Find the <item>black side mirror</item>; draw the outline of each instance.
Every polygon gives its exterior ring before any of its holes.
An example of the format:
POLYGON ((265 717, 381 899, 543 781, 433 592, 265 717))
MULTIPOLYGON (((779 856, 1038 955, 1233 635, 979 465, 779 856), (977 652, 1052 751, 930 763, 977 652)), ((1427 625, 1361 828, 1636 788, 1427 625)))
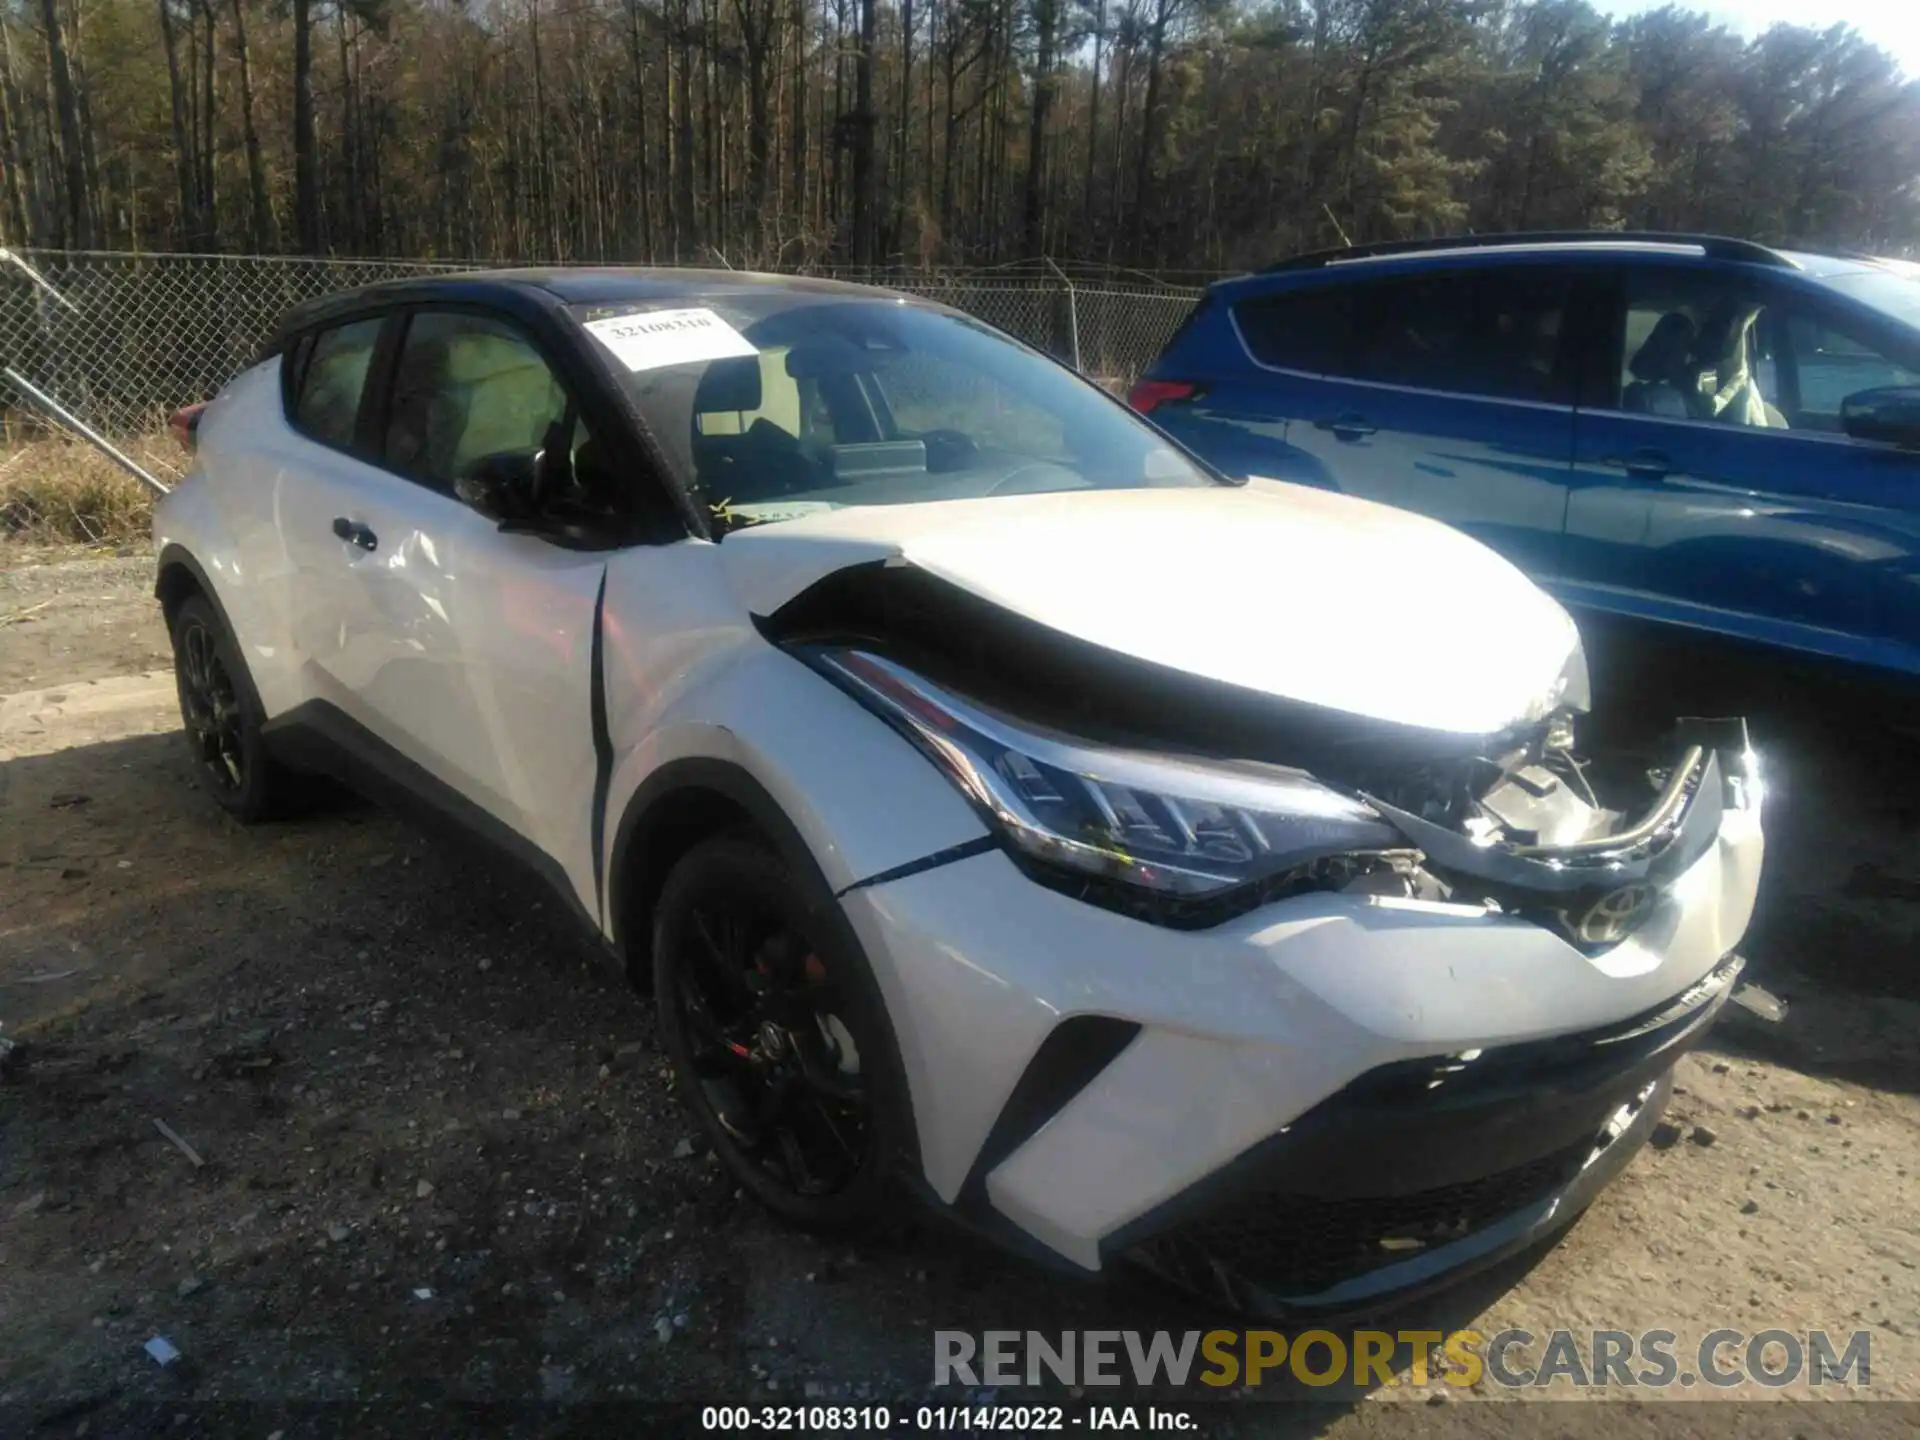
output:
POLYGON ((1883 443, 1909 449, 1920 449, 1920 386, 1895 386, 1863 391, 1848 396, 1842 401, 1841 418, 1845 433, 1852 438, 1883 443))
POLYGON ((542 452, 535 450, 499 452, 480 457, 468 473, 454 480, 455 496, 485 517, 504 522, 523 520, 534 514, 540 487, 542 452))

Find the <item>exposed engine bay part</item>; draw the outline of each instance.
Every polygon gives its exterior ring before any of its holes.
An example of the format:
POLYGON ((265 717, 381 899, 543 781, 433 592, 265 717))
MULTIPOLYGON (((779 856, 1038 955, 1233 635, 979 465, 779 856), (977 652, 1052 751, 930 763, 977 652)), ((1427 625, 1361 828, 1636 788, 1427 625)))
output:
POLYGON ((1502 765, 1500 779, 1475 799, 1471 812, 1452 826, 1367 795, 1374 808, 1422 850, 1425 867, 1445 885, 1452 900, 1482 903, 1543 921, 1584 950, 1602 950, 1624 939, 1653 914, 1662 888, 1714 844, 1726 808, 1745 809, 1761 803, 1758 767, 1743 720, 1689 720, 1678 723, 1672 744, 1686 747, 1672 769, 1645 773, 1644 809, 1623 794, 1614 805, 1603 804, 1583 762, 1553 734, 1539 752, 1502 765))
MULTIPOLYGON (((1663 875, 1685 867, 1712 840, 1722 806, 1717 758, 1696 747, 1690 748, 1651 808, 1626 829, 1595 823, 1596 817, 1613 817, 1613 812, 1599 811, 1559 787, 1540 799, 1560 798, 1563 820, 1552 822, 1556 830, 1576 828, 1583 832, 1570 840, 1540 842, 1538 826, 1523 827, 1528 843, 1516 843, 1500 826, 1480 827, 1462 834, 1368 796, 1375 808, 1424 849, 1437 865, 1496 882, 1549 891, 1575 890, 1593 883, 1596 874, 1624 880, 1649 878, 1657 865, 1663 875), (1674 844, 1689 835, 1695 844, 1674 844)), ((1534 799, 1524 770, 1521 779, 1507 779, 1491 794, 1497 803, 1513 804, 1512 790, 1534 799)))

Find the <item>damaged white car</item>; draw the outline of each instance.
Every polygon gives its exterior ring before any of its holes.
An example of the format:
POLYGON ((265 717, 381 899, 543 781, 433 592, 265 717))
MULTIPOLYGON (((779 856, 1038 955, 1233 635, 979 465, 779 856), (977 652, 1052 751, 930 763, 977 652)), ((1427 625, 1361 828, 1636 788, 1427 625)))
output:
POLYGON ((655 1000, 680 1089, 738 1180, 783 1217, 818 1227, 857 1223, 898 1186, 1024 1252, 1085 1273, 1130 1261, 1261 1314, 1332 1315, 1440 1284, 1565 1225, 1647 1137, 1673 1067, 1727 999, 1761 869, 1760 776, 1739 723, 1696 724, 1655 772, 1577 752, 1588 677, 1570 618, 1501 558, 1441 524, 1323 491, 1224 481, 1067 369, 948 309, 866 288, 727 273, 557 270, 470 275, 376 287, 297 311, 267 353, 197 416, 194 472, 159 508, 154 532, 188 738, 216 798, 244 819, 284 806, 302 771, 324 771, 486 840, 548 882, 655 1000))

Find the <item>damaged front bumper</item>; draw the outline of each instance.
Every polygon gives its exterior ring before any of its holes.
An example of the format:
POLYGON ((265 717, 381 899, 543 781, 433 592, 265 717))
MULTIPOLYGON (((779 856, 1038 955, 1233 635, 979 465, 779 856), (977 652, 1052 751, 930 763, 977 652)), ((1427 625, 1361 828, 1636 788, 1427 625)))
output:
POLYGON ((1712 847, 1728 808, 1758 813, 1762 792, 1758 762, 1742 719, 1679 721, 1671 744, 1680 751, 1650 805, 1638 814, 1602 807, 1579 763, 1566 754, 1506 766, 1497 783, 1477 798, 1474 815, 1462 826, 1446 825, 1368 794, 1366 800, 1423 853, 1423 870, 1440 880, 1448 900, 1472 900, 1546 924, 1585 951, 1603 950, 1622 941, 1657 911, 1663 891, 1712 847), (1571 792, 1575 776, 1587 791, 1585 800, 1571 792))
POLYGON ((849 892, 841 900, 883 986, 913 1093, 926 1190, 981 1229, 1091 1272, 1128 1259, 1248 1309, 1333 1314, 1441 1283, 1540 1238, 1575 1215, 1649 1133, 1664 1098, 1663 1077, 1716 1016, 1739 966, 1730 957, 1751 919, 1763 851, 1757 769, 1738 725, 1683 734, 1676 765, 1653 776, 1623 762, 1593 787, 1574 772, 1552 815, 1530 830, 1501 787, 1538 760, 1511 764, 1465 793, 1503 809, 1507 824, 1463 827, 1416 815, 1405 797, 1369 799, 1406 837, 1403 865, 1316 887, 1194 929, 1145 922, 1034 881, 1003 849, 849 892), (1085 1054, 1083 1024, 1113 1043, 1085 1054))
MULTIPOLYGON (((1107 1237, 1103 1253, 1124 1257, 1194 1292, 1276 1320, 1327 1320, 1403 1301, 1509 1257, 1569 1225, 1649 1137, 1667 1101, 1674 1062, 1703 1037, 1732 993, 1743 962, 1732 954, 1671 1000, 1609 1025, 1569 1035, 1396 1062, 1368 1071, 1202 1182, 1107 1237)), ((1586 955, 1602 960, 1662 910, 1684 900, 1668 893, 1717 843, 1731 811, 1738 825, 1756 822, 1761 796, 1757 761, 1742 721, 1682 721, 1673 740, 1681 751, 1644 812, 1624 815, 1565 795, 1565 771, 1514 767, 1481 797, 1482 824, 1462 834, 1368 795, 1367 799, 1422 851, 1421 870, 1441 883, 1449 897, 1541 923, 1586 955)))
POLYGON ((1731 994, 1744 962, 1731 956, 1673 1001, 1620 1023, 1569 1036, 1390 1064, 1366 1073, 1203 1182, 1107 1238, 1106 1248, 1193 1292, 1273 1319, 1325 1321, 1410 1299, 1482 1269, 1549 1237, 1573 1221, 1649 1138, 1671 1094, 1671 1066, 1704 1035, 1731 994))

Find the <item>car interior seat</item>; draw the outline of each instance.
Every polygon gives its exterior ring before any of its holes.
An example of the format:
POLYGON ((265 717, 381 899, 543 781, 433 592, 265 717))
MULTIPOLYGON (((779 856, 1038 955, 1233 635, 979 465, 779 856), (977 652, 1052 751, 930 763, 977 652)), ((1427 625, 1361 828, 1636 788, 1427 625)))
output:
POLYGON ((1784 415, 1763 398, 1751 366, 1756 326, 1763 308, 1757 301, 1740 300, 1719 311, 1702 331, 1695 359, 1699 372, 1712 371, 1715 389, 1709 398, 1712 417, 1724 422, 1762 428, 1788 428, 1784 415))
POLYGON ((1673 311, 1663 314, 1629 362, 1628 370, 1633 379, 1622 392, 1622 409, 1630 412, 1685 418, 1709 418, 1694 388, 1686 383, 1685 371, 1698 334, 1693 321, 1683 312, 1673 311))
POLYGON ((722 358, 709 364, 695 393, 692 448, 700 484, 711 497, 745 502, 782 494, 804 487, 811 472, 799 438, 759 412, 765 401, 760 355, 722 358), (734 417, 705 428, 709 417, 734 417), (739 428, 729 428, 734 420, 747 422, 739 428))

